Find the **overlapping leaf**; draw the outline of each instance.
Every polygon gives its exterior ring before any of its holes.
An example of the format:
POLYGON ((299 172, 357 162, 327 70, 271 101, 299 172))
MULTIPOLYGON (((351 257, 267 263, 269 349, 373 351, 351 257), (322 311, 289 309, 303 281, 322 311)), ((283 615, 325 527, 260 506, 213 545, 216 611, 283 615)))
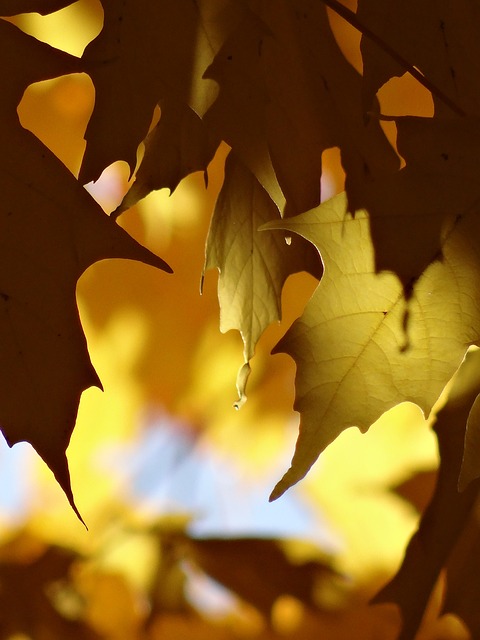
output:
MULTIPOLYGON (((477 4, 464 0, 454 2, 450 0, 418 2, 398 0, 387 4, 381 0, 359 0, 358 15, 362 23, 378 36, 412 68, 418 68, 426 79, 426 83, 432 91, 437 114, 459 112, 478 115, 480 107, 478 89, 480 51, 478 37, 480 22, 480 12, 477 4)), ((364 64, 364 93, 366 110, 370 108, 371 101, 380 87, 391 77, 402 75, 406 70, 405 66, 392 58, 391 54, 381 48, 366 35, 362 40, 362 53, 364 64)))
POLYGON ((173 99, 166 99, 161 102, 161 118, 159 122, 145 140, 145 153, 141 164, 136 174, 134 183, 118 208, 116 214, 132 206, 152 191, 168 187, 172 193, 184 177, 196 171, 205 171, 217 148, 219 142, 206 128, 199 117, 187 105, 173 99))
POLYGON ((439 474, 433 498, 423 516, 418 530, 409 543, 402 566, 394 578, 376 597, 377 602, 393 601, 400 605, 404 622, 399 640, 408 640, 414 637, 419 627, 429 598, 442 569, 448 565, 445 610, 457 613, 468 623, 475 638, 479 631, 478 604, 466 596, 470 589, 473 594, 478 588, 478 565, 475 554, 469 559, 464 555, 478 546, 480 538, 476 515, 472 510, 478 498, 479 485, 476 481, 460 494, 457 487, 463 452, 466 419, 480 387, 479 352, 468 354, 457 375, 447 403, 437 415, 435 430, 439 443, 440 463, 439 474))
POLYGON ((320 207, 288 221, 270 224, 269 228, 281 228, 301 235, 315 244, 321 254, 325 269, 323 279, 301 317, 297 320, 276 348, 292 356, 297 363, 296 406, 301 415, 300 433, 291 467, 274 491, 273 497, 277 497, 305 475, 323 449, 345 429, 355 425, 364 431, 385 411, 400 402, 409 400, 417 404, 428 414, 438 395, 461 361, 468 345, 479 339, 480 299, 477 287, 480 255, 475 240, 479 231, 478 210, 473 207, 449 221, 443 230, 442 259, 434 261, 416 282, 408 302, 404 298, 401 284, 393 274, 376 273, 367 215, 359 210, 353 219, 347 214, 345 197, 340 195, 320 207))
POLYGON ((480 121, 477 117, 446 118, 400 117, 396 119, 398 150, 406 162, 406 167, 400 171, 365 185, 365 198, 370 218, 370 231, 375 249, 375 265, 377 270, 393 271, 399 276, 407 291, 432 260, 440 258, 442 251, 441 230, 445 220, 455 213, 461 214, 471 208, 480 196, 478 185, 479 174, 477 160, 480 141, 480 121))
POLYGON ((80 395, 88 386, 101 385, 89 359, 85 337, 81 328, 75 298, 76 283, 83 271, 96 261, 106 258, 121 257, 139 260, 165 270, 170 270, 166 264, 132 239, 105 214, 58 159, 32 134, 21 127, 16 114, 16 107, 27 84, 34 81, 78 70, 79 61, 35 40, 8 23, 0 21, 0 47, 2 102, 0 109, 0 142, 4 153, 1 157, 0 252, 0 354, 3 365, 0 377, 0 426, 10 446, 22 440, 29 441, 50 467, 74 508, 65 452, 74 426, 80 395), (11 66, 11 51, 18 49, 26 54, 11 66))
POLYGON ((321 268, 318 256, 298 237, 293 243, 287 244, 284 233, 259 233, 258 229, 261 225, 279 218, 278 209, 254 176, 232 152, 227 159, 224 184, 216 205, 207 243, 205 269, 218 267, 220 274, 219 284, 220 314, 220 325, 223 332, 233 329, 240 331, 244 344, 244 364, 239 373, 237 384, 240 405, 245 400, 245 387, 250 369, 249 362, 253 356, 256 343, 267 326, 281 317, 281 290, 288 275, 297 271, 306 270, 319 277, 321 268))
POLYGON ((204 118, 208 126, 229 143, 282 210, 286 197, 288 214, 296 214, 316 206, 320 200, 321 155, 324 150, 337 145, 341 149, 343 165, 347 171, 347 190, 353 207, 361 205, 361 190, 359 184, 377 174, 387 174, 397 168, 398 162, 376 121, 364 122, 361 106, 361 77, 346 61, 331 32, 324 4, 308 0, 288 1, 276 2, 249 2, 254 16, 247 14, 221 49, 206 76, 215 79, 220 87, 219 97, 204 118))
MULTIPOLYGON (((279 208, 287 214, 299 213, 319 204, 323 150, 335 145, 340 145, 343 165, 347 168, 347 187, 351 206, 364 198, 364 185, 376 175, 391 174, 397 167, 397 158, 388 144, 377 122, 365 123, 361 114, 361 77, 345 60, 332 35, 324 6, 307 0, 297 0, 293 3, 250 2, 251 13, 247 13, 220 50, 206 76, 219 82, 220 94, 204 118, 205 126, 232 145, 236 157, 251 171, 251 184, 257 181, 279 208)), ((309 270, 310 256, 301 264, 292 251, 277 244, 272 264, 266 268, 266 257, 273 254, 264 247, 258 253, 262 261, 259 266, 252 260, 251 244, 260 247, 268 241, 252 235, 252 223, 261 222, 244 195, 250 191, 231 184, 228 188, 244 211, 249 220, 247 245, 243 242, 236 227, 227 228, 232 224, 232 214, 226 215, 222 200, 217 208, 212 234, 216 236, 217 257, 210 259, 212 244, 207 248, 207 266, 219 266, 221 272, 220 287, 221 329, 239 328, 244 341, 246 366, 241 370, 237 383, 242 398, 250 361, 259 337, 269 323, 279 318, 279 304, 281 289, 288 274, 304 269, 309 270), (238 285, 238 269, 234 264, 235 259, 242 265, 249 265, 249 270, 242 273, 242 285, 249 281, 247 289, 238 285), (226 232, 235 240, 235 255, 225 237, 226 232), (257 295, 257 291, 269 291, 268 295, 257 295), (220 223, 223 235, 217 234, 220 223)), ((275 217, 274 209, 269 203, 269 218, 275 217)))
POLYGON ((218 94, 216 84, 210 80, 203 79, 203 75, 241 11, 241 5, 230 0, 203 0, 199 2, 188 0, 153 2, 149 0, 103 0, 104 24, 102 32, 86 49, 83 57, 96 88, 95 108, 86 132, 87 147, 80 175, 82 183, 97 179, 106 167, 116 160, 125 160, 133 172, 136 165, 137 147, 147 134, 155 106, 162 98, 171 97, 188 105, 202 116, 218 94))

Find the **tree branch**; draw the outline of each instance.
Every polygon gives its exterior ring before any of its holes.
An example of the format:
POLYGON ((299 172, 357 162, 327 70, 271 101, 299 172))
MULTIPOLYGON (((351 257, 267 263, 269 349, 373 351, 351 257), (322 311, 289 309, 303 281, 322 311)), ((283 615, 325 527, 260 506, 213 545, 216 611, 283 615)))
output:
POLYGON ((378 46, 409 73, 413 77, 431 93, 444 102, 453 112, 462 117, 466 115, 462 108, 451 99, 439 88, 435 85, 415 67, 406 60, 377 34, 372 31, 358 18, 357 14, 337 0, 321 0, 325 5, 331 9, 378 46))

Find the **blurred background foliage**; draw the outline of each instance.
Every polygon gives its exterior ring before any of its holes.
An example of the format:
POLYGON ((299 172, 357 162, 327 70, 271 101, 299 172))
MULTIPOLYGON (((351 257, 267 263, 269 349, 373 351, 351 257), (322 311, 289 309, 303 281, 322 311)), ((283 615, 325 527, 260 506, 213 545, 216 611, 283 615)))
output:
MULTIPOLYGON (((270 350, 301 311, 317 282, 310 276, 298 273, 287 282, 283 298, 283 322, 265 332, 254 359, 247 404, 239 411, 234 410, 236 372, 243 359, 240 336, 219 333, 215 273, 208 271, 202 297, 199 292, 209 220, 221 184, 226 148, 220 148, 208 171, 208 187, 203 174, 190 175, 172 195, 166 189, 152 194, 118 219, 132 235, 170 263, 176 272, 167 279, 145 265, 123 261, 104 261, 87 270, 79 283, 77 297, 92 359, 106 390, 91 389, 83 394, 77 424, 68 453, 76 501, 90 531, 80 525, 48 470, 26 445, 0 447, 0 638, 12 640, 74 638, 121 640, 257 638, 394 638, 399 626, 398 612, 387 605, 367 607, 368 598, 397 570, 406 544, 431 493, 438 455, 430 427, 416 407, 405 404, 386 414, 365 436, 350 428, 323 455, 307 478, 276 503, 268 504, 268 494, 290 462, 299 421, 292 410, 294 365, 285 354, 270 356, 270 350)), ((30 86, 19 107, 19 117, 76 175, 84 149, 83 135, 94 103, 94 89, 87 75, 74 75, 30 86)), ((102 27, 102 9, 97 0, 83 0, 51 16, 25 15, 14 19, 22 29, 77 56, 102 27)), ((383 113, 431 115, 430 96, 410 78, 390 81, 380 94, 383 113)), ((108 168, 97 183, 86 187, 108 213, 115 209, 128 187, 128 169, 120 162, 108 168)), ((451 617, 435 620, 443 587, 439 585, 421 638, 467 638, 464 628, 451 617)), ((349 60, 359 69, 358 33, 331 14, 336 35, 349 60)), ((342 189, 343 177, 336 148, 325 152, 324 192, 330 196, 342 189)), ((394 136, 391 123, 384 123, 389 135, 394 136)))

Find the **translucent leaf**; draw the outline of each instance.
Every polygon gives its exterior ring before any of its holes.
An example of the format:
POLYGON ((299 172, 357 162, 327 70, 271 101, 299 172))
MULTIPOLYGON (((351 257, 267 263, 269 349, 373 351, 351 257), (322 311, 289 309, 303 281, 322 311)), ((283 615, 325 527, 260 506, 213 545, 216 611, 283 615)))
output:
POLYGON ((258 339, 268 325, 281 318, 281 291, 286 278, 295 271, 306 270, 318 273, 320 266, 318 258, 298 237, 291 245, 286 243, 284 232, 262 233, 257 230, 262 225, 279 217, 278 209, 250 171, 231 153, 227 159, 224 185, 218 199, 207 242, 205 268, 218 268, 220 272, 219 286, 220 314, 220 327, 223 332, 233 329, 240 331, 244 344, 244 364, 240 370, 237 382, 240 405, 245 399, 245 388, 250 371, 249 362, 253 356, 258 339))
POLYGON ((354 218, 347 214, 345 195, 340 195, 321 206, 291 220, 270 224, 268 228, 283 229, 297 233, 313 242, 321 254, 325 269, 323 278, 301 317, 296 321, 275 349, 292 355, 297 365, 295 408, 301 413, 300 433, 291 467, 274 491, 272 497, 276 498, 305 475, 320 453, 345 429, 354 425, 365 431, 386 410, 403 401, 413 401, 427 414, 460 363, 469 344, 477 341, 480 304, 477 285, 479 264, 478 246, 473 240, 478 232, 478 216, 473 208, 443 228, 442 260, 433 262, 416 282, 408 301, 404 298, 401 284, 395 275, 375 272, 374 253, 369 234, 369 223, 365 212, 357 211, 354 218))

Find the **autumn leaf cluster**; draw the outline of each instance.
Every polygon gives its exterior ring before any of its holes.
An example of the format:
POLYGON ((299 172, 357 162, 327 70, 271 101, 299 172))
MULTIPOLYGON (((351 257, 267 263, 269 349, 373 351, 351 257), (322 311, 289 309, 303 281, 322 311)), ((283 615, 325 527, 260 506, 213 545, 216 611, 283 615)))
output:
POLYGON ((355 10, 334 0, 137 0, 102 0, 103 27, 78 57, 43 43, 15 25, 19 13, 50 14, 72 4, 69 0, 0 0, 0 138, 2 146, 0 186, 1 266, 0 273, 1 336, 0 425, 8 444, 29 441, 52 470, 75 510, 66 456, 83 390, 101 383, 91 363, 75 300, 76 282, 91 264, 109 258, 128 258, 171 272, 170 265, 131 238, 118 223, 122 214, 155 189, 175 189, 183 178, 200 170, 205 176, 220 144, 228 145, 223 184, 215 205, 206 244, 205 270, 219 269, 220 330, 237 329, 243 341, 244 360, 237 377, 238 407, 244 405, 255 347, 268 326, 281 319, 281 295, 288 276, 304 270, 319 281, 312 298, 274 349, 289 354, 296 364, 295 409, 300 413, 300 431, 291 466, 272 492, 275 499, 305 476, 325 448, 350 426, 366 431, 382 414, 402 402, 413 402, 429 417, 434 406, 441 461, 435 493, 397 575, 378 597, 399 603, 405 620, 401 638, 411 638, 418 628, 429 597, 443 568, 448 572, 444 611, 457 613, 477 635, 480 625, 474 598, 462 597, 462 584, 478 594, 475 552, 478 548, 477 503, 479 468, 478 357, 473 349, 479 341, 479 197, 478 193, 480 10, 473 0, 432 2, 360 0, 355 10), (87 73, 95 89, 95 102, 84 136, 86 145, 78 175, 73 175, 47 146, 20 124, 16 108, 31 83, 77 73, 87 73), (132 184, 121 203, 108 217, 84 188, 117 160, 128 164, 132 184), (432 112, 397 114, 383 96, 390 82, 407 73, 429 97, 432 112), (338 149, 345 190, 325 200, 325 167, 331 149, 338 149), (358 33, 361 58, 354 66, 331 25, 339 17, 358 33), (451 391, 445 406, 435 405, 448 384, 451 391))

